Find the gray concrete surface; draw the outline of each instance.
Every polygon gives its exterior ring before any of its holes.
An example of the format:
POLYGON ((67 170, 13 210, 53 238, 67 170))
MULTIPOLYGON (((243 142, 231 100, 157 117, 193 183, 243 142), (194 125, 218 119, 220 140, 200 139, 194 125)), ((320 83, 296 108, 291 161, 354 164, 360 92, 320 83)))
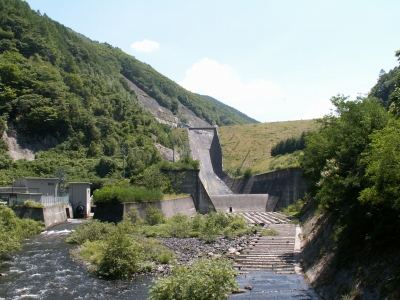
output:
POLYGON ((117 222, 122 221, 124 214, 129 211, 132 206, 137 208, 142 219, 146 218, 146 210, 150 205, 154 208, 161 209, 166 217, 169 218, 179 213, 181 213, 190 217, 196 215, 196 209, 192 197, 182 197, 173 199, 151 202, 131 202, 109 205, 100 204, 96 205, 95 212, 93 218, 98 219, 102 221, 113 222, 117 222))
POLYGON ((211 161, 210 150, 211 146, 214 136, 215 129, 210 127, 210 130, 206 130, 194 129, 189 130, 189 138, 190 146, 192 153, 192 157, 200 161, 200 173, 199 175, 204 187, 210 196, 215 195, 221 195, 234 194, 226 185, 214 172, 213 166, 211 161))
POLYGON ((55 225, 63 223, 67 221, 67 216, 66 211, 67 207, 71 213, 72 211, 71 205, 57 205, 49 207, 39 208, 10 207, 15 213, 19 218, 29 218, 35 220, 44 222, 46 228, 49 228, 55 225))
POLYGON ((211 195, 210 197, 213 204, 216 210, 219 211, 228 213, 245 212, 259 212, 266 211, 268 200, 268 195, 264 194, 251 194, 253 195, 245 194, 230 194, 226 195, 211 195))
POLYGON ((171 170, 169 171, 163 171, 164 175, 172 179, 172 186, 174 190, 180 193, 186 194, 190 194, 193 199, 194 204, 197 211, 203 214, 207 213, 210 209, 215 210, 212 202, 199 177, 199 170, 171 170))
POLYGON ((131 207, 135 207, 138 209, 140 216, 144 219, 146 215, 147 208, 151 205, 155 208, 161 209, 165 217, 169 218, 180 213, 185 215, 189 217, 192 217, 196 215, 196 211, 192 197, 181 197, 183 198, 178 198, 160 201, 155 202, 129 203, 124 203, 124 213, 128 212, 131 207))

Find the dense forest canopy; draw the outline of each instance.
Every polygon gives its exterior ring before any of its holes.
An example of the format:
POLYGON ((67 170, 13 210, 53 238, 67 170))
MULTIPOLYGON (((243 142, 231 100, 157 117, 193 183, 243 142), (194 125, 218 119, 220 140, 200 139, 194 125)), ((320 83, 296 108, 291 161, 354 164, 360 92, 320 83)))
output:
POLYGON ((52 150, 37 153, 35 162, 18 161, 13 163, 6 153, 7 147, 3 142, 0 146, 0 184, 9 184, 13 177, 30 176, 50 176, 54 169, 67 169, 70 179, 87 180, 116 176, 122 173, 122 143, 126 156, 126 173, 128 177, 142 175, 145 169, 161 160, 160 156, 154 146, 154 140, 167 147, 171 147, 172 143, 179 149, 185 148, 182 140, 177 133, 167 126, 159 124, 139 103, 136 95, 121 76, 125 76, 158 101, 160 105, 168 108, 179 117, 179 102, 193 111, 196 115, 212 124, 239 124, 255 121, 244 117, 216 101, 210 101, 196 94, 189 92, 145 64, 106 43, 102 44, 91 40, 52 20, 45 14, 31 10, 28 4, 20 0, 0 0, 0 106, 1 128, 3 132, 8 125, 21 136, 28 136, 40 140, 50 135, 57 141, 57 146, 52 150))

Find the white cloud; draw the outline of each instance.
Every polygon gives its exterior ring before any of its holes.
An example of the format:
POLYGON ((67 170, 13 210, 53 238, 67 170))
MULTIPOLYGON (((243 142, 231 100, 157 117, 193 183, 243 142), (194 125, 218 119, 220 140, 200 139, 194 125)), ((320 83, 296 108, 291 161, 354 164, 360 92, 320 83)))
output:
POLYGON ((131 49, 133 49, 139 52, 149 52, 159 48, 160 46, 161 45, 157 42, 145 39, 146 40, 134 42, 131 46, 131 49))
POLYGON ((203 58, 186 71, 186 76, 179 84, 190 91, 210 96, 222 102, 235 108, 251 117, 263 122, 268 114, 272 115, 272 112, 266 108, 270 105, 275 106, 278 99, 282 97, 280 88, 276 83, 262 79, 253 80, 249 82, 245 82, 239 78, 234 69, 228 65, 222 65, 215 61, 207 58, 203 58))

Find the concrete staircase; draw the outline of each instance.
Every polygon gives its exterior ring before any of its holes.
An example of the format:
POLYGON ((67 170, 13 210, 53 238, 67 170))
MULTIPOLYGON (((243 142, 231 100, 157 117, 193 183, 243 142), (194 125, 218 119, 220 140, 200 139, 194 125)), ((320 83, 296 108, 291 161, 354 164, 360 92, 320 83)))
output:
POLYGON ((297 230, 296 225, 290 224, 288 219, 282 214, 274 212, 259 212, 255 213, 242 213, 247 221, 252 224, 263 224, 262 231, 271 230, 279 232, 279 235, 262 236, 259 234, 252 240, 248 247, 243 250, 241 254, 236 257, 234 267, 238 270, 240 274, 237 278, 240 287, 244 293, 234 294, 230 295, 229 299, 247 300, 270 299, 286 299, 309 300, 319 299, 303 275, 298 262, 299 243, 296 239, 297 230))
POLYGON ((278 212, 248 212, 244 213, 239 213, 241 216, 242 214, 249 224, 258 225, 279 224, 285 224, 290 222, 285 215, 282 214, 278 212))
POLYGON ((247 270, 265 270, 272 271, 278 274, 292 274, 295 272, 294 267, 294 255, 296 228, 295 224, 290 224, 288 219, 282 214, 274 212, 251 212, 242 214, 250 224, 260 224, 264 225, 262 230, 250 243, 235 260, 235 268, 242 271, 247 270), (278 235, 271 235, 261 236, 264 231, 278 232, 278 235))

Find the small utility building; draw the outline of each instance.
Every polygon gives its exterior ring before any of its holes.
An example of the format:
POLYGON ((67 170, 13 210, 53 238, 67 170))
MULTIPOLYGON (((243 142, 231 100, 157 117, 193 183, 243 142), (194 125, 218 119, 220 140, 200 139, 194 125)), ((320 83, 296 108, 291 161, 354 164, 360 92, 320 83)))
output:
POLYGON ((91 183, 87 182, 69 182, 69 199, 73 209, 74 209, 74 212, 79 205, 82 205, 84 207, 85 215, 87 216, 90 214, 91 210, 91 206, 90 187, 91 183))

